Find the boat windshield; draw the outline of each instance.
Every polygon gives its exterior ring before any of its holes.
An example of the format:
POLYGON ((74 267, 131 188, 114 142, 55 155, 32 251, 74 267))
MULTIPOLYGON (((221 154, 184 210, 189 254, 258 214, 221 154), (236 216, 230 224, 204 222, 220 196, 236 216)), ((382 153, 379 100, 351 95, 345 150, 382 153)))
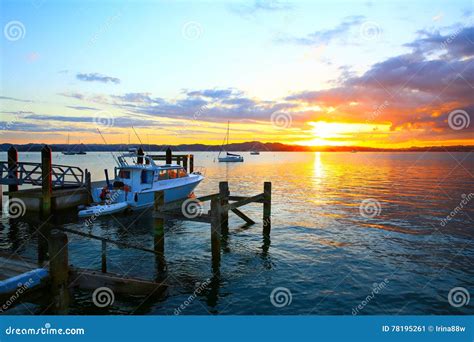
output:
POLYGON ((158 180, 164 180, 180 178, 187 177, 188 175, 185 169, 183 168, 169 168, 171 169, 166 169, 160 170, 158 176, 158 180))

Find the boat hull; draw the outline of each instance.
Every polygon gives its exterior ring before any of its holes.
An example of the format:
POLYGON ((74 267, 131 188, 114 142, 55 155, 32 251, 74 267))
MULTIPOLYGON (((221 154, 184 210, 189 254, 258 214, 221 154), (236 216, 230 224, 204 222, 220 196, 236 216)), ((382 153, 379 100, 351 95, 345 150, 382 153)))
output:
MULTIPOLYGON (((162 191, 164 192, 164 202, 166 203, 187 198, 194 190, 203 179, 203 176, 194 175, 186 179, 179 179, 178 182, 165 182, 156 188, 152 188, 138 192, 126 192, 122 190, 110 190, 110 199, 115 203, 125 202, 128 204, 128 208, 132 210, 137 210, 153 206, 155 196, 155 192, 162 191)), ((93 198, 94 202, 99 203, 101 202, 100 195, 102 188, 96 188, 93 194, 93 198)))
POLYGON ((242 162, 244 161, 243 157, 219 157, 218 160, 220 162, 242 162))

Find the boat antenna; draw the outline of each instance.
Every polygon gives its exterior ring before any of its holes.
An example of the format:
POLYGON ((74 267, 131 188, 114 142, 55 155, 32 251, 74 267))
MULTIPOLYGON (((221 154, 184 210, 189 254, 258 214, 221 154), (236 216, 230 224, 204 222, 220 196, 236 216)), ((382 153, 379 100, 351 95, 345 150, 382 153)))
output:
MULTIPOLYGON (((105 139, 100 130, 98 129, 100 128, 96 128, 102 139, 106 146, 107 145, 108 147, 108 144, 105 139)), ((114 160, 118 165, 119 163, 115 155, 111 150, 110 152, 114 160)))
POLYGON ((133 125, 132 128, 140 143, 142 148, 143 148, 143 144, 141 140, 134 127, 133 125))

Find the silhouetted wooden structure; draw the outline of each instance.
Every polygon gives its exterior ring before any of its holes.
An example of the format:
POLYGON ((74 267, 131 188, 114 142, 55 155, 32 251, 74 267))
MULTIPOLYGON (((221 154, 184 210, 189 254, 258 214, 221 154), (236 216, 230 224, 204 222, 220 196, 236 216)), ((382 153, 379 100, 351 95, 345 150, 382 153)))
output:
POLYGON ((155 198, 154 213, 156 229, 162 231, 166 219, 173 219, 209 223, 211 227, 211 245, 213 265, 214 268, 219 266, 221 246, 221 239, 223 235, 227 235, 229 230, 229 210, 245 221, 247 225, 252 225, 256 223, 238 208, 251 203, 263 203, 263 234, 269 237, 271 229, 271 182, 264 182, 264 192, 253 196, 245 196, 231 195, 229 189, 228 182, 219 182, 219 193, 167 203, 164 203, 164 196, 162 192, 155 192, 155 198), (203 203, 210 200, 210 209, 206 214, 203 209, 203 203))

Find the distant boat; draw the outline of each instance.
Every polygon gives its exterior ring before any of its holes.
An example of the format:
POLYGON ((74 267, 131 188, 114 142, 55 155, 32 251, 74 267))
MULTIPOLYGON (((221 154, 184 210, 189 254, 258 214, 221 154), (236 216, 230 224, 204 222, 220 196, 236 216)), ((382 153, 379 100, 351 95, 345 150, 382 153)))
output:
POLYGON ((69 150, 69 143, 70 137, 68 133, 67 140, 68 151, 63 151, 62 154, 67 155, 75 155, 76 153, 72 151, 69 150))
POLYGON ((225 148, 229 143, 229 128, 230 124, 228 121, 228 126, 226 136, 224 139, 224 143, 223 143, 221 151, 219 152, 218 159, 219 162, 243 162, 244 160, 243 156, 239 155, 240 154, 229 153, 225 148), (222 153, 225 152, 225 156, 221 156, 221 152, 222 153))
POLYGON ((85 145, 81 144, 81 146, 80 150, 75 154, 80 155, 85 155, 88 153, 84 151, 84 146, 85 145))
POLYGON ((250 154, 253 155, 258 155, 261 153, 258 151, 251 151, 250 154))

